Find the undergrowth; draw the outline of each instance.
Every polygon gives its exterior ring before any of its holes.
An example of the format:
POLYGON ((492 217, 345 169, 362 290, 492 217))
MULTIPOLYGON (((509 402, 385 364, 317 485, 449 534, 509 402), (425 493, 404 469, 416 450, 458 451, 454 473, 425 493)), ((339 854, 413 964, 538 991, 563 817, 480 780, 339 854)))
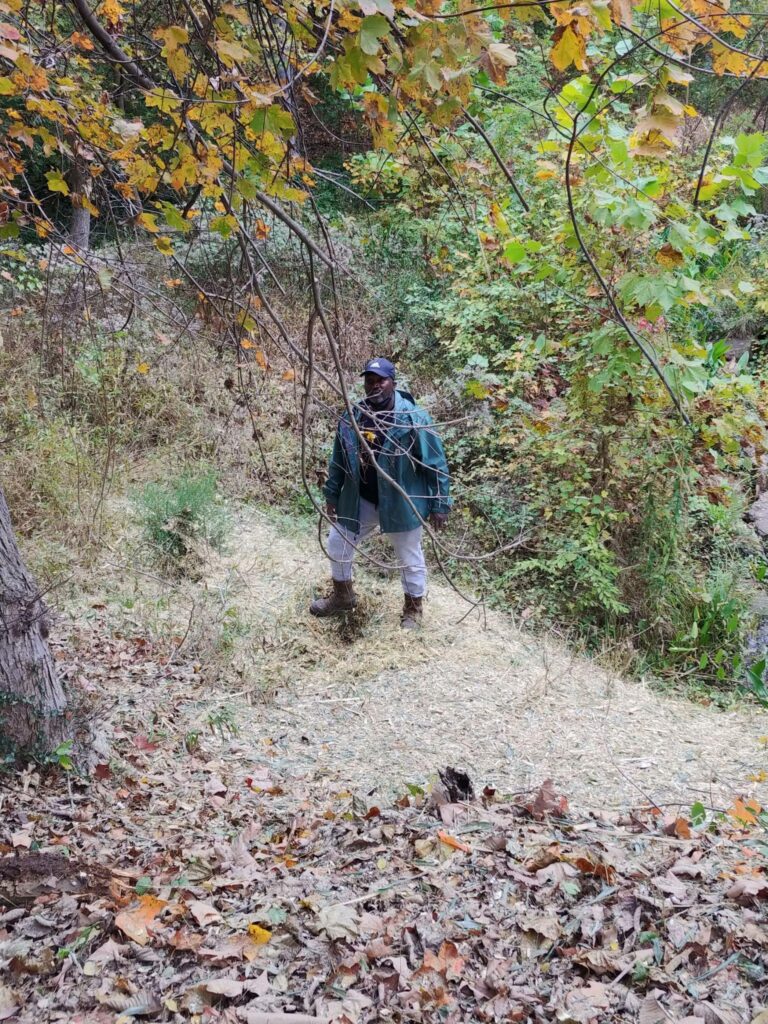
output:
POLYGON ((165 483, 150 483, 137 498, 137 507, 145 536, 162 561, 179 571, 187 571, 188 560, 201 544, 220 552, 224 549, 230 530, 230 518, 219 493, 215 473, 209 472, 195 474, 186 472, 165 483))

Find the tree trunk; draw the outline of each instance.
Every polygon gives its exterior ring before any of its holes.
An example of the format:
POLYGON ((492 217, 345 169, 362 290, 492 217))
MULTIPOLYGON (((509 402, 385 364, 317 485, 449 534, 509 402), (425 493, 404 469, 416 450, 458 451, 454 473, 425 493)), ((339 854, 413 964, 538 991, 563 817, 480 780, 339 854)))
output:
POLYGON ((47 754, 67 738, 69 725, 66 715, 66 698, 46 639, 48 634, 48 613, 35 582, 23 563, 13 532, 9 512, 3 492, 0 487, 0 756, 4 758, 47 754))
POLYGON ((83 200, 90 200, 92 189, 92 181, 87 162, 75 145, 73 161, 70 172, 72 213, 69 234, 69 239, 72 245, 82 252, 87 252, 89 248, 91 217, 91 211, 83 204, 83 200))

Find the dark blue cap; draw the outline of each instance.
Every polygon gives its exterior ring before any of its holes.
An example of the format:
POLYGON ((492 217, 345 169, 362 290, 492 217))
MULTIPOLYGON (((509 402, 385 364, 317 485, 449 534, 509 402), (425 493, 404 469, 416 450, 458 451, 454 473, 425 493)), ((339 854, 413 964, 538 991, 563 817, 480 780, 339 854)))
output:
POLYGON ((368 361, 364 369, 361 374, 372 373, 384 378, 390 378, 395 381, 396 375, 396 370, 395 366, 390 360, 381 357, 377 357, 368 361))

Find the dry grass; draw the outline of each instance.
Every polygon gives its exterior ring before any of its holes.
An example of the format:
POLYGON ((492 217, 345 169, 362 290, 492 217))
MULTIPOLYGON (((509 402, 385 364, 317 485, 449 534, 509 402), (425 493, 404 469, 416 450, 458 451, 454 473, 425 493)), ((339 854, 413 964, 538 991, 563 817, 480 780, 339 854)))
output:
MULTIPOLYGON (((316 620, 306 613, 312 594, 325 586, 326 566, 312 531, 292 520, 247 507, 238 515, 233 553, 210 559, 204 581, 168 583, 122 566, 123 583, 135 594, 130 612, 113 605, 113 625, 126 618, 137 628, 181 638, 179 657, 195 657, 206 690, 190 711, 189 730, 223 706, 255 754, 268 739, 281 762, 300 772, 310 758, 319 774, 358 790, 400 791, 404 782, 425 784, 439 766, 455 763, 466 767, 477 782, 510 791, 532 788, 548 776, 580 808, 633 806, 647 799, 662 805, 728 805, 735 794, 752 794, 765 803, 768 787, 749 778, 765 767, 768 713, 752 710, 720 712, 661 695, 643 683, 623 681, 568 651, 557 641, 530 637, 499 612, 464 617, 468 607, 433 574, 423 630, 414 636, 399 630, 400 589, 398 580, 384 578, 380 570, 360 569, 361 609, 351 620, 316 620), (229 616, 239 627, 222 646, 229 616)), ((114 582, 121 575, 110 563, 114 582)))

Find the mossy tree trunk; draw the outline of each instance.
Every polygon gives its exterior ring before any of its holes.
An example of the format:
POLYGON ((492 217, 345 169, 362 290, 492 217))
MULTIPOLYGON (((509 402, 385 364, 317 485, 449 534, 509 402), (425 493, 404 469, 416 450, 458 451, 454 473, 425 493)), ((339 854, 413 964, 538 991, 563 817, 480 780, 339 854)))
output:
POLYGON ((33 578, 24 565, 12 528, 9 511, 3 492, 0 487, 0 754, 6 757, 45 754, 54 749, 67 738, 66 699, 47 640, 48 632, 48 612, 33 578))

